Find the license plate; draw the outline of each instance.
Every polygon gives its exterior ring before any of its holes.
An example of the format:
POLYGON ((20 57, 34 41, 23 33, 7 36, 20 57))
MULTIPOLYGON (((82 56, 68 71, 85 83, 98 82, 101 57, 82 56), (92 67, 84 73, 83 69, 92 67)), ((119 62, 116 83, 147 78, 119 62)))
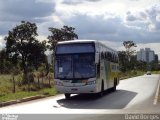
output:
POLYGON ((77 91, 79 89, 75 88, 70 89, 73 91, 77 91))

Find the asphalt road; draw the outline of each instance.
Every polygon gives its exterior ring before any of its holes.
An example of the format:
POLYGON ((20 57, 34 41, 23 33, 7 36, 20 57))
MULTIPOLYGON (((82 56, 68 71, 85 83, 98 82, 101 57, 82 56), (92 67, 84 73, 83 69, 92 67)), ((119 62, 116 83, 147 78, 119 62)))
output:
MULTIPOLYGON (((96 98, 95 96, 91 95, 73 95, 70 100, 66 100, 63 95, 59 95, 42 99, 13 105, 6 107, 0 108, 0 113, 9 113, 18 114, 16 113, 23 114, 30 114, 28 113, 34 114, 79 114, 75 116, 77 120, 82 118, 83 117, 88 116, 88 119, 92 119, 93 120, 97 118, 98 115, 98 119, 104 118, 106 119, 107 118, 102 116, 117 114, 122 114, 139 113, 137 114, 144 113, 159 113, 160 115, 160 107, 159 105, 155 105, 153 104, 160 76, 158 75, 144 75, 142 76, 136 77, 120 81, 120 83, 117 88, 117 92, 109 92, 105 94, 102 98, 96 98), (92 115, 95 114, 97 115, 92 115)), ((69 115, 68 117, 65 117, 65 119, 75 119, 74 117, 69 115)), ((60 116, 60 117, 64 118, 64 115, 60 116)), ((110 120, 113 118, 111 117, 110 116, 110 120)), ((116 116, 114 116, 115 118, 116 120, 116 116)))

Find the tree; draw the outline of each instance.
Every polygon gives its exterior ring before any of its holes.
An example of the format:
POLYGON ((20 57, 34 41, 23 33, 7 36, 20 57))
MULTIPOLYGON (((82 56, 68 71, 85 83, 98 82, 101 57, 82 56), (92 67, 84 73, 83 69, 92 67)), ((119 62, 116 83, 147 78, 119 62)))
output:
POLYGON ((74 32, 75 28, 66 26, 63 26, 63 28, 61 28, 61 30, 63 34, 63 40, 61 41, 74 40, 74 38, 78 39, 78 35, 74 32))
POLYGON ((10 57, 14 58, 16 62, 17 61, 20 60, 21 62, 21 68, 23 71, 25 80, 28 84, 28 79, 27 75, 28 71, 28 67, 29 67, 36 63, 36 66, 40 61, 41 57, 44 56, 45 48, 45 44, 43 41, 42 43, 37 40, 36 37, 38 35, 37 31, 37 27, 35 23, 33 23, 22 21, 20 25, 18 25, 10 31, 9 30, 8 36, 5 37, 6 43, 6 50, 10 57))
POLYGON ((132 41, 124 41, 123 44, 126 50, 126 54, 129 61, 130 61, 131 57, 135 51, 131 48, 136 47, 138 47, 135 45, 137 44, 132 41))
POLYGON ((7 74, 12 72, 13 64, 14 62, 15 67, 17 65, 15 61, 14 60, 15 58, 10 59, 7 54, 6 51, 6 49, 2 49, 0 52, 0 74, 7 74))
POLYGON ((135 66, 137 70, 141 70, 146 71, 147 69, 147 62, 143 61, 136 61, 135 64, 135 66))
POLYGON ((118 52, 119 58, 120 70, 123 72, 127 71, 125 70, 130 70, 135 69, 136 57, 134 56, 134 52, 135 52, 132 48, 132 47, 136 47, 136 44, 132 41, 124 41, 123 44, 126 49, 126 51, 120 51, 118 52))
POLYGON ((5 65, 6 57, 6 53, 5 49, 4 49, 0 51, 0 72, 1 74, 5 72, 5 65))
POLYGON ((54 54, 56 44, 58 43, 56 42, 63 41, 72 40, 76 38, 77 39, 78 39, 78 35, 74 32, 75 28, 66 26, 62 26, 64 27, 60 29, 51 27, 50 26, 49 30, 51 33, 52 34, 48 36, 49 41, 47 42, 51 45, 49 47, 51 51, 52 49, 53 53, 54 54))
POLYGON ((125 72, 127 68, 126 60, 127 62, 126 52, 124 51, 118 51, 119 60, 120 70, 123 72, 125 72))
POLYGON ((32 55, 31 53, 28 59, 28 62, 29 66, 34 66, 35 69, 38 70, 38 68, 41 64, 42 63, 46 63, 47 61, 46 57, 48 57, 44 54, 46 50, 46 41, 38 42, 37 40, 36 43, 35 43, 33 48, 32 49, 32 55))

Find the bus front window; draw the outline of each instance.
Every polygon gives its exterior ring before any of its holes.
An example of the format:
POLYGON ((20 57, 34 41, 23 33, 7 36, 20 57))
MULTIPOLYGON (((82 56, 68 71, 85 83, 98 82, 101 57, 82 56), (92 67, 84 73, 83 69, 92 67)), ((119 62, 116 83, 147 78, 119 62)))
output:
POLYGON ((72 59, 70 55, 60 55, 59 57, 58 55, 56 61, 55 66, 56 64, 55 69, 55 77, 58 78, 62 79, 67 78, 68 79, 73 78, 72 62, 72 59))
POLYGON ((55 70, 55 76, 56 78, 65 79, 79 79, 95 77, 95 67, 94 58, 94 54, 74 54, 70 55, 61 55, 57 56, 55 70))
POLYGON ((79 55, 74 55, 74 77, 77 78, 88 78, 95 77, 95 69, 94 58, 94 54, 77 54, 79 55))

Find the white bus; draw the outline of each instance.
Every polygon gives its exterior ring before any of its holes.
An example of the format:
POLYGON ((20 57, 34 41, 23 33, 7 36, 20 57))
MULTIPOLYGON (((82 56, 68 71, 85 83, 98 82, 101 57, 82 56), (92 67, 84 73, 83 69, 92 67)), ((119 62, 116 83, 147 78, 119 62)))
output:
POLYGON ((119 72, 118 55, 116 51, 95 40, 72 40, 70 41, 58 42, 56 46, 55 54, 54 77, 54 81, 55 89, 60 92, 64 94, 67 99, 70 98, 71 93, 72 94, 94 93, 96 93, 99 95, 103 95, 104 91, 111 88, 111 89, 116 90, 116 86, 117 86, 119 82, 119 78, 118 74, 119 72))

